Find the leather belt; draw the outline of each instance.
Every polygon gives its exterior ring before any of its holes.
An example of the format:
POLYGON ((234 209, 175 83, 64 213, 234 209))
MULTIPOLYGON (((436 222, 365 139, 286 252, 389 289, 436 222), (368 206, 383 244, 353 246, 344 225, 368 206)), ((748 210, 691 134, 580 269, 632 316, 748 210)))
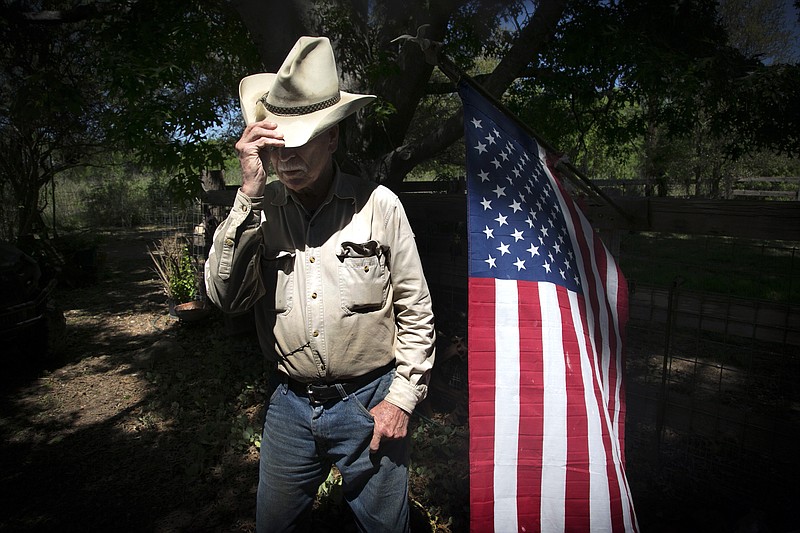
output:
POLYGON ((288 388, 292 390, 298 396, 308 397, 312 404, 319 404, 333 400, 342 400, 343 396, 339 387, 340 385, 346 396, 355 392, 388 372, 394 366, 394 362, 391 363, 362 375, 351 379, 332 383, 320 382, 313 382, 307 383, 296 380, 292 378, 288 378, 288 388))

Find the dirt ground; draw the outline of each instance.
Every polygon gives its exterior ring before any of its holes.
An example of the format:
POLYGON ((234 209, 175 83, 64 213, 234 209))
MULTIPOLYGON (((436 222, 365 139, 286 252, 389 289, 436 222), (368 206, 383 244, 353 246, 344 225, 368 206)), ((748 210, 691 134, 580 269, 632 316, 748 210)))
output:
MULTIPOLYGON (((100 273, 96 282, 76 287, 59 286, 55 294, 66 319, 66 332, 59 362, 48 369, 20 369, 6 363, 0 372, 0 532, 65 531, 253 531, 260 432, 267 376, 254 334, 231 332, 242 329, 216 312, 204 321, 190 323, 171 318, 146 248, 166 235, 158 229, 117 231, 101 235, 100 273)), ((414 418, 411 429, 435 441, 443 431, 460 445, 448 447, 445 458, 438 447, 419 446, 418 463, 435 465, 422 476, 412 474, 412 526, 415 531, 464 531, 467 474, 466 429, 414 418), (414 491, 430 493, 437 509, 429 512, 413 496, 414 491), (436 488, 427 485, 436 474, 445 479, 436 488)), ((336 483, 327 483, 312 515, 314 532, 355 531, 349 509, 341 502, 336 483)), ((25 357, 25 346, 6 346, 1 363, 25 357)))
MULTIPOLYGON (((3 377, 0 401, 0 500, 4 509, 0 517, 0 531, 99 531, 122 530, 151 531, 252 531, 257 479, 257 453, 252 446, 224 438, 232 425, 224 406, 236 400, 224 397, 233 390, 247 390, 247 379, 256 384, 262 361, 255 351, 238 350, 235 358, 208 358, 208 346, 225 338, 218 320, 189 325, 169 317, 164 297, 152 271, 146 246, 162 236, 159 232, 119 232, 104 239, 104 267, 97 283, 88 286, 58 289, 56 297, 68 323, 62 365, 26 378, 9 372, 3 377), (209 433, 209 419, 217 419, 218 434, 209 433), (220 383, 226 377, 236 384, 220 383)), ((256 419, 260 398, 254 393, 237 404, 256 419)))

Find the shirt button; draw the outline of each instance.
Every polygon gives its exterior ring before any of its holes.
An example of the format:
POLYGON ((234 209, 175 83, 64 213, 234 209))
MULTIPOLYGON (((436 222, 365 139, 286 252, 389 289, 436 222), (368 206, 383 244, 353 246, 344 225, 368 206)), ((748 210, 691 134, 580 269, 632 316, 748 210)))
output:
POLYGON ((319 336, 319 332, 315 330, 312 334, 314 338, 319 336))
POLYGON ((365 266, 364 269, 365 272, 369 272, 369 266, 365 266))
POLYGON ((226 238, 224 242, 224 245, 228 247, 230 247, 234 245, 234 241, 230 238, 226 238))
POLYGON ((241 211, 246 211, 248 210, 248 206, 246 204, 242 204, 241 207, 241 211))
POLYGON ((311 298, 314 299, 318 298, 317 297, 317 293, 315 292, 311 294, 311 298))
POLYGON ((310 257, 309 261, 312 263, 316 262, 315 261, 315 257, 311 256, 313 257, 310 257))

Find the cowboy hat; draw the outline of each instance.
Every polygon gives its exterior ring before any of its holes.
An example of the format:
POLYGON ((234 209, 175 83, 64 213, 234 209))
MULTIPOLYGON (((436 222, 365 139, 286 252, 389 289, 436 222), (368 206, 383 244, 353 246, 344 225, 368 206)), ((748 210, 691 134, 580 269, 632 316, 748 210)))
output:
POLYGON ((332 47, 328 38, 303 36, 296 42, 277 73, 263 73, 251 75, 242 79, 239 86, 240 105, 246 125, 266 119, 278 124, 278 131, 284 133, 285 147, 295 147, 303 145, 322 132, 373 101, 376 96, 352 94, 339 89, 339 81, 332 47))

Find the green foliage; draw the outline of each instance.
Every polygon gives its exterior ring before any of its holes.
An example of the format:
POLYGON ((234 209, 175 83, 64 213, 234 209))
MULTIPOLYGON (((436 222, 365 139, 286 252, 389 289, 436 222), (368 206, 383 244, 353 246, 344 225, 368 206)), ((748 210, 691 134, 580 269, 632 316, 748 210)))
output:
POLYGON ((197 272, 195 268, 187 246, 183 246, 178 264, 170 266, 171 270, 169 280, 169 292, 177 303, 181 303, 191 301, 195 296, 197 292, 197 272))
POLYGON ((445 527, 453 532, 468 529, 469 474, 468 455, 468 430, 466 426, 459 426, 443 423, 417 415, 413 419, 411 430, 413 440, 411 463, 409 471, 411 492, 412 497, 421 503, 424 508, 441 523, 432 524, 438 528, 445 527))
MULTIPOLYGON (((129 158, 171 175, 170 190, 177 199, 192 198, 199 190, 199 170, 220 167, 227 149, 209 138, 237 105, 236 88, 242 72, 258 69, 258 60, 240 19, 227 2, 175 3, 152 0, 137 0, 119 5, 102 3, 75 7, 24 1, 7 5, 0 21, 0 39, 4 44, 0 58, 0 194, 13 197, 11 205, 22 207, 8 214, 9 234, 25 233, 42 227, 39 191, 59 173, 74 167, 98 162, 99 155, 126 150, 129 158), (63 7, 64 20, 44 24, 28 21, 22 14, 63 7)), ((105 185, 96 194, 105 197, 105 185)), ((130 224, 128 219, 117 223, 130 224)))
POLYGON ((148 252, 153 262, 155 272, 161 282, 166 296, 176 304, 192 301, 197 293, 199 280, 198 272, 188 246, 184 240, 175 234, 174 236, 156 242, 153 248, 148 248, 148 252))

